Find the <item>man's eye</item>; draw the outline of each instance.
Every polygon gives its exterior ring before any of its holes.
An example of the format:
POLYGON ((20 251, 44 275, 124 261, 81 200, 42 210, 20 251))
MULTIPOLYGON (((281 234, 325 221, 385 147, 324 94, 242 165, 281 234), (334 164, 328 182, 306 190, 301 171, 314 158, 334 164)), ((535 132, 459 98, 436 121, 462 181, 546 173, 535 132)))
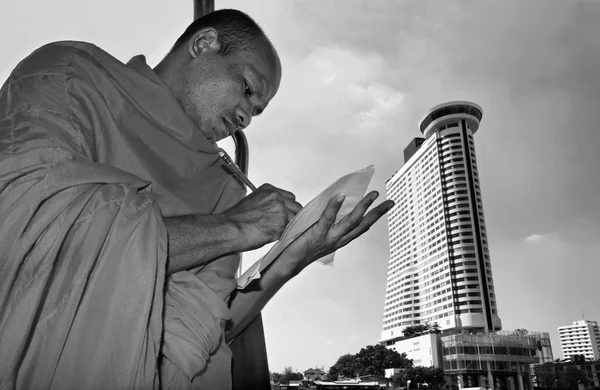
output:
POLYGON ((252 91, 250 87, 246 81, 245 83, 245 92, 246 96, 250 97, 252 95, 252 91))

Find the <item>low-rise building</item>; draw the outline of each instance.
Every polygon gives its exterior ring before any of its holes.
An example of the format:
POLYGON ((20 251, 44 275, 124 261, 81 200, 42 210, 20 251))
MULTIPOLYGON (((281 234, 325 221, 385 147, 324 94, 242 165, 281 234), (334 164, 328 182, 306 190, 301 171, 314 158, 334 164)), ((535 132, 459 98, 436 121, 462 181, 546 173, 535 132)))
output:
POLYGON ((392 349, 400 353, 405 353, 408 359, 412 359, 415 366, 432 367, 436 367, 440 368, 442 365, 441 352, 440 354, 441 343, 439 334, 435 333, 426 334, 406 339, 397 339, 392 342, 385 345, 390 349, 392 349))
MULTIPOLYGON (((465 330, 461 331, 438 333, 432 333, 410 338, 399 338, 383 342, 387 347, 406 354, 408 358, 413 359, 415 366, 436 367, 444 369, 448 388, 455 389, 478 387, 505 390, 532 390, 532 382, 529 364, 553 362, 553 357, 549 334, 529 331, 522 329, 514 331, 499 331, 492 333, 469 333, 465 330)), ((396 373, 392 368, 385 372, 390 377, 396 373)))
POLYGON ((503 332, 486 334, 457 334, 441 337, 443 360, 443 366, 450 388, 461 389, 467 387, 482 387, 495 389, 522 390, 532 390, 532 384, 529 367, 531 363, 539 363, 538 340, 537 335, 519 334, 503 332))
POLYGON ((327 374, 323 369, 317 368, 309 368, 309 369, 303 372, 304 378, 304 379, 312 381, 317 380, 322 380, 326 378, 327 374))

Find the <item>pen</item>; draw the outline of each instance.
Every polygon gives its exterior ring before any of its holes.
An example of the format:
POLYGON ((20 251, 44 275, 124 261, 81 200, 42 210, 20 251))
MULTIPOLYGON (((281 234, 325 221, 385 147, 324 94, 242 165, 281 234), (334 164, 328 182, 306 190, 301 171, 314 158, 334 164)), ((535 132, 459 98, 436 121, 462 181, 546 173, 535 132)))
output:
POLYGON ((257 189, 247 177, 233 161, 229 155, 221 148, 219 148, 219 155, 221 158, 238 177, 253 191, 256 191, 257 189))

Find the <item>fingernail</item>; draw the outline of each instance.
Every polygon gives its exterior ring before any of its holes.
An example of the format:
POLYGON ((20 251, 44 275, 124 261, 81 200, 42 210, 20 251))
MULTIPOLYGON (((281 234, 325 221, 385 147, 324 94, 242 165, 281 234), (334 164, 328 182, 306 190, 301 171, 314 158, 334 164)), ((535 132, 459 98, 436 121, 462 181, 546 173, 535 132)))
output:
POLYGON ((377 199, 379 195, 379 193, 378 192, 374 192, 371 196, 371 201, 373 201, 377 199))
POLYGON ((387 209, 388 211, 395 206, 395 203, 394 202, 390 202, 387 207, 387 209))
POLYGON ((338 193, 336 200, 341 203, 342 202, 343 202, 346 196, 345 194, 341 193, 339 195, 338 193))

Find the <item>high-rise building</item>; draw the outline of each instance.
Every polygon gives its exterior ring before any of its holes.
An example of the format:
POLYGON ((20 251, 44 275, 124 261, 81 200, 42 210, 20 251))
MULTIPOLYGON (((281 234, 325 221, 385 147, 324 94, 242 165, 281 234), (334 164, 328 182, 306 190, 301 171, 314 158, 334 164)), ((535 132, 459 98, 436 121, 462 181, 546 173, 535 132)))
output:
POLYGON ((423 138, 415 138, 404 150, 405 163, 386 183, 387 198, 395 201, 397 205, 388 216, 390 240, 390 252, 381 343, 390 342, 399 338, 406 327, 426 323, 437 323, 444 334, 463 332, 471 333, 490 332, 501 329, 501 322, 497 311, 479 178, 473 136, 478 131, 483 109, 474 103, 459 101, 441 104, 431 109, 419 123, 423 138))
POLYGON ((596 360, 600 359, 600 329, 597 321, 585 320, 574 321, 571 325, 560 326, 558 329, 561 345, 563 359, 568 361, 575 360, 573 357, 579 355, 583 355, 586 360, 596 360))

